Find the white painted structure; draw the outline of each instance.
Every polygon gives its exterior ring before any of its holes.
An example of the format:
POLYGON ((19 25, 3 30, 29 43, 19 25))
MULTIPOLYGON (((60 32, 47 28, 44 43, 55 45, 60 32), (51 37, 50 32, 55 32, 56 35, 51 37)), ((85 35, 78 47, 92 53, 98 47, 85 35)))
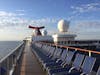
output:
POLYGON ((60 43, 61 43, 69 41, 74 40, 76 36, 75 34, 55 34, 54 36, 53 34, 53 39, 54 43, 57 43, 55 44, 60 43))
POLYGON ((69 25, 70 22, 65 20, 60 20, 58 23, 58 29, 60 33, 56 34, 53 35, 53 39, 54 43, 59 44, 63 44, 63 42, 72 41, 70 40, 75 40, 76 35, 74 34, 72 34, 68 33, 69 25))
POLYGON ((45 41, 52 42, 53 40, 52 36, 48 35, 46 36, 33 36, 32 41, 36 42, 39 41, 45 41))
POLYGON ((46 36, 47 35, 47 31, 45 30, 42 31, 42 36, 46 36))
POLYGON ((53 42, 53 39, 51 35, 47 35, 47 31, 45 30, 42 31, 42 35, 38 35, 37 37, 37 31, 35 29, 33 32, 32 39, 30 39, 34 42, 43 41, 53 42))

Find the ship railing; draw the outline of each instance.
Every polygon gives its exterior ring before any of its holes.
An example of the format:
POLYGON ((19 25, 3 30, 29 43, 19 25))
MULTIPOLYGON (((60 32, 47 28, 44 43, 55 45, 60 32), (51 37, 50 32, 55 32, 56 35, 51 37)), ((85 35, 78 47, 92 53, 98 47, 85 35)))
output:
POLYGON ((70 45, 75 46, 93 46, 98 44, 62 44, 65 45, 72 46, 70 45))
POLYGON ((4 57, 0 60, 0 75, 12 75, 14 71, 16 66, 17 66, 17 62, 18 63, 24 49, 25 43, 23 41, 21 44, 17 46, 17 47, 4 57))
POLYGON ((35 42, 38 44, 46 45, 55 46, 60 48, 64 48, 68 50, 73 50, 81 52, 86 53, 90 56, 92 56, 92 54, 96 54, 100 55, 100 51, 93 50, 85 49, 77 48, 68 46, 60 45, 51 43, 39 42, 35 42))

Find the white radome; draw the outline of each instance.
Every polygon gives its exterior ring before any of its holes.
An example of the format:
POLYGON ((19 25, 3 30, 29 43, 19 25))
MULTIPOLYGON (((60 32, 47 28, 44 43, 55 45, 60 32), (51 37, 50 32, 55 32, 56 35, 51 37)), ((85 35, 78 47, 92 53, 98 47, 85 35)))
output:
POLYGON ((67 32, 69 28, 69 23, 71 22, 64 20, 60 20, 58 23, 58 30, 61 32, 67 32))
POLYGON ((45 30, 43 30, 42 33, 43 36, 47 35, 47 31, 45 30))

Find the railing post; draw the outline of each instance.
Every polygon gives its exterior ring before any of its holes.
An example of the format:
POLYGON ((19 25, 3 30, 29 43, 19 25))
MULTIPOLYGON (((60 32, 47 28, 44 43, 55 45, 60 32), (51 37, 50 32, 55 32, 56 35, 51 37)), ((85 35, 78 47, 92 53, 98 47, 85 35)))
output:
POLYGON ((7 61, 7 75, 9 75, 10 69, 9 63, 10 65, 9 60, 10 58, 8 56, 7 61))
POLYGON ((75 51, 77 51, 77 49, 75 47, 75 51))
POLYGON ((89 55, 91 58, 91 51, 89 51, 89 55))
POLYGON ((68 46, 67 48, 67 52, 69 50, 68 46))

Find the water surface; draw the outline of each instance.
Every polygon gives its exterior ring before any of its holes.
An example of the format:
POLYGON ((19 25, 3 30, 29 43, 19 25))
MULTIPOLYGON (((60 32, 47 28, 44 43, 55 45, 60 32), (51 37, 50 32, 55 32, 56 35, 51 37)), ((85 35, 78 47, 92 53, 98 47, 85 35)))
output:
POLYGON ((0 41, 0 59, 7 55, 9 53, 18 46, 21 42, 22 41, 0 41))

